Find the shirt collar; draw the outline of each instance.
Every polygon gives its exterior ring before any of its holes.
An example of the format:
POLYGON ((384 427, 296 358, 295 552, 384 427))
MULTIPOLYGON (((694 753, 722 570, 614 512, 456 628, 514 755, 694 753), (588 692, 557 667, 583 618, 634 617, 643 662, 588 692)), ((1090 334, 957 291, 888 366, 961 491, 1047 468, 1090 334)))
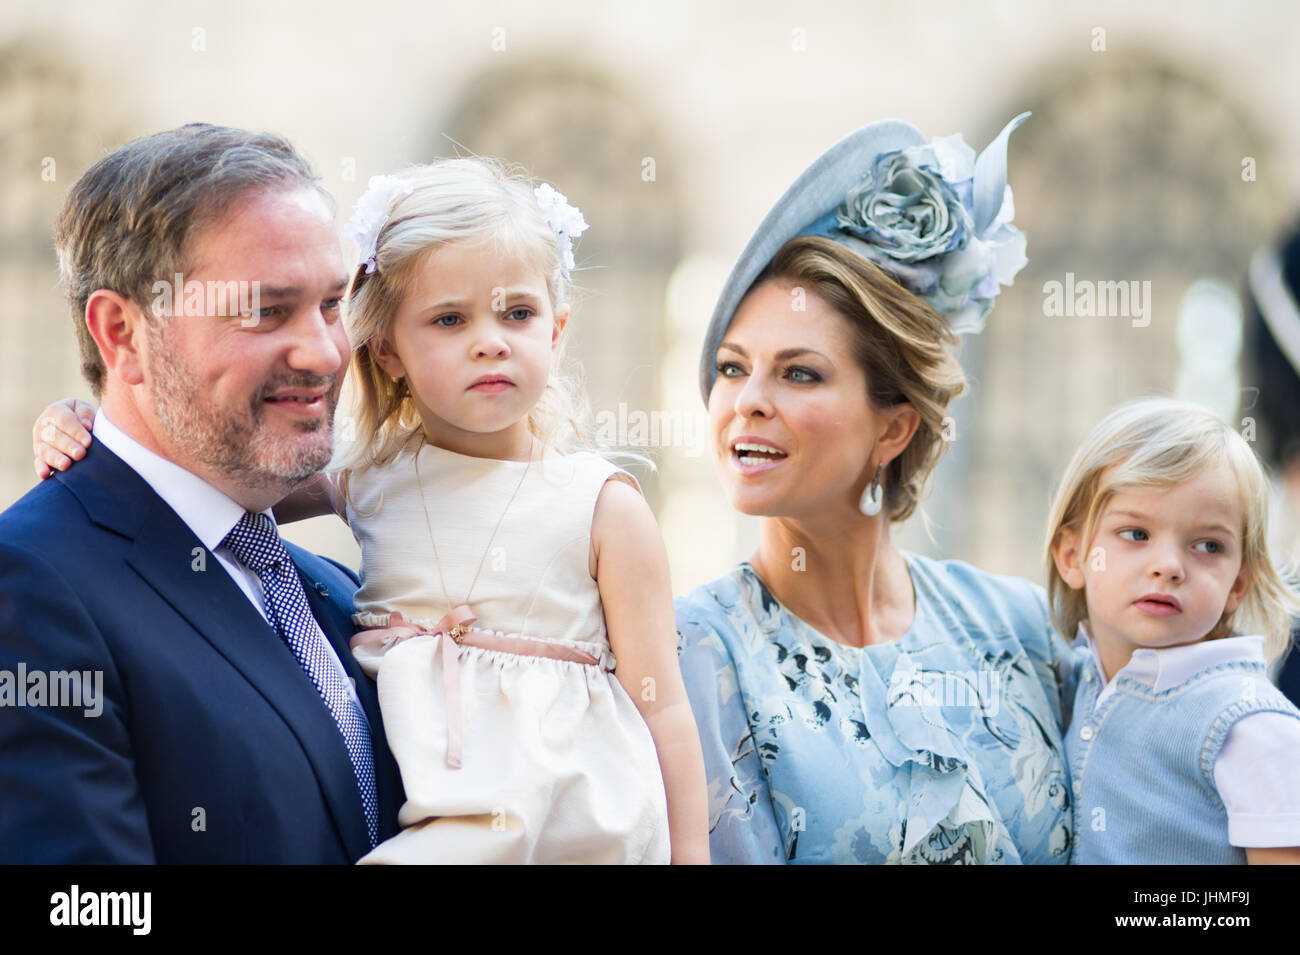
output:
MULTIPOLYGON (((1242 661, 1265 661, 1263 649, 1264 639, 1262 635, 1247 635, 1213 640, 1203 640, 1193 644, 1160 649, 1144 648, 1134 651, 1129 661, 1112 679, 1121 675, 1137 680, 1151 686, 1156 691, 1163 691, 1180 686, 1200 672, 1225 662, 1242 661)), ((1104 672, 1095 640, 1088 629, 1086 620, 1079 623, 1075 646, 1087 645, 1100 674, 1104 672)))
MULTIPOLYGON (((226 494, 193 473, 151 451, 113 424, 101 408, 96 413, 92 430, 93 439, 114 453, 136 472, 176 513, 208 551, 215 551, 245 513, 245 509, 226 494)), ((264 513, 274 522, 272 512, 268 508, 264 513)))

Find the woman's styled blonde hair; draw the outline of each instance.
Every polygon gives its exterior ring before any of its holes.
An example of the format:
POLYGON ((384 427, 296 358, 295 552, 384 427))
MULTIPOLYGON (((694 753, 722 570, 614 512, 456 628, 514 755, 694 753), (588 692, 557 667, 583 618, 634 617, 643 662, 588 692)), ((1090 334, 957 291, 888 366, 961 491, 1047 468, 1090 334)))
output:
MULTIPOLYGON (((410 188, 409 194, 394 189, 387 217, 376 239, 375 272, 367 274, 363 263, 356 268, 346 296, 346 321, 353 352, 350 381, 356 438, 338 459, 346 491, 348 473, 388 463, 401 451, 424 442, 422 425, 406 379, 393 379, 376 361, 370 347, 388 333, 409 281, 433 250, 452 242, 509 250, 537 267, 545 277, 553 310, 569 302, 573 288, 562 264, 556 234, 546 222, 533 190, 533 182, 522 172, 494 159, 472 157, 439 160, 399 172, 395 178, 410 188)), ((566 335, 562 335, 544 393, 527 417, 529 431, 546 447, 566 452, 593 445, 586 406, 577 383, 564 374, 562 362, 566 335)))
POLYGON ((1048 592, 1053 620, 1061 634, 1070 640, 1088 615, 1085 591, 1071 589, 1057 570, 1052 549, 1063 528, 1078 536, 1080 561, 1088 559, 1097 521, 1107 502, 1116 494, 1135 488, 1168 488, 1195 478, 1207 468, 1226 466, 1238 489, 1243 513, 1242 541, 1242 568, 1250 582, 1245 598, 1233 612, 1223 614, 1206 639, 1215 639, 1247 631, 1265 636, 1265 656, 1271 661, 1286 651, 1290 640, 1290 615, 1300 611, 1300 602, 1271 562, 1267 549, 1268 482, 1264 469, 1246 440, 1213 413, 1196 404, 1163 397, 1148 397, 1127 402, 1103 418, 1077 451, 1065 472, 1051 509, 1046 540, 1048 592))
POLYGON ((866 375, 868 393, 865 397, 878 410, 907 402, 920 414, 920 424, 905 449, 886 466, 882 482, 884 489, 884 512, 891 522, 902 522, 913 514, 923 497, 928 479, 947 446, 944 433, 948 404, 966 390, 966 377, 951 350, 958 340, 945 321, 926 303, 904 288, 876 265, 837 242, 823 236, 803 235, 787 240, 755 282, 753 288, 769 280, 789 281, 815 292, 835 308, 849 325, 854 357, 866 375))

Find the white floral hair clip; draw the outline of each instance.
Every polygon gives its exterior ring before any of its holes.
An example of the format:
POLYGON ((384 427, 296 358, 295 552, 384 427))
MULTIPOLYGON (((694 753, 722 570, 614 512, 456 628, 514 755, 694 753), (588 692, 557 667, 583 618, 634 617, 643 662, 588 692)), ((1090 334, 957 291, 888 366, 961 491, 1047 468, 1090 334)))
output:
MULTIPOLYGON (((366 274, 375 273, 378 235, 389 218, 393 197, 398 194, 411 194, 414 186, 396 175, 378 175, 370 178, 367 189, 356 203, 353 214, 343 228, 342 234, 356 243, 360 250, 359 264, 364 265, 366 274)), ((535 188, 534 194, 546 223, 557 236, 563 273, 567 279, 575 264, 572 240, 581 236, 589 227, 581 211, 567 202, 567 198, 548 184, 544 183, 535 188)))
POLYGON ((572 240, 581 236, 589 227, 581 211, 568 203, 566 197, 549 184, 543 183, 535 188, 534 193, 546 223, 555 233, 558 239, 562 270, 566 280, 576 265, 573 253, 572 240))
POLYGON ((343 228, 343 235, 357 243, 361 250, 359 264, 365 265, 366 274, 372 274, 376 268, 377 242, 378 236, 389 215, 389 209, 393 196, 398 193, 411 194, 414 186, 398 177, 390 175, 378 175, 370 178, 366 192, 357 201, 353 214, 343 228))

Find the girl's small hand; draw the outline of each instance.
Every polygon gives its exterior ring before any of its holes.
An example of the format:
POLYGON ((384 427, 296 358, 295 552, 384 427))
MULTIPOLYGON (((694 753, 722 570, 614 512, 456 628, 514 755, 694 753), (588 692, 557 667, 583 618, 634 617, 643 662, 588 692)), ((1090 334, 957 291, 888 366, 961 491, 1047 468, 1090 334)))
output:
POLYGON ((67 398, 49 405, 39 416, 33 427, 34 466, 39 479, 47 479, 55 470, 67 470, 75 460, 81 460, 92 441, 91 430, 95 413, 93 406, 79 399, 67 398))
POLYGON ((401 640, 428 632, 416 624, 406 621, 400 612, 395 611, 390 614, 389 626, 381 628, 370 628, 359 631, 350 639, 350 647, 356 655, 359 651, 381 655, 401 640))
POLYGON ((373 679, 377 679, 383 658, 387 651, 401 641, 424 632, 420 627, 412 623, 405 621, 401 613, 395 611, 390 614, 389 625, 383 628, 372 628, 360 631, 350 639, 350 648, 354 657, 367 675, 373 679))

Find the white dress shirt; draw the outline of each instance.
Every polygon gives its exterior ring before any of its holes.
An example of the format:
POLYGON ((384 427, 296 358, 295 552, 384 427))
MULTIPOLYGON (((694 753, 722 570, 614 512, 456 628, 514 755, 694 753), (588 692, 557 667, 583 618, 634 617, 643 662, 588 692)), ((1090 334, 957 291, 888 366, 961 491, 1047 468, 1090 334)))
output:
MULTIPOLYGON (((96 413, 92 430, 93 439, 114 453, 143 479, 192 531, 206 550, 214 556, 262 617, 271 623, 265 611, 263 586, 257 574, 237 561, 223 541, 244 515, 246 509, 224 493, 193 473, 149 450, 112 423, 101 408, 96 413)), ((355 686, 327 638, 322 640, 331 661, 342 675, 351 697, 357 701, 355 686)), ((263 512, 276 527, 271 509, 263 512)))
MULTIPOLYGON (((1240 847, 1300 847, 1300 719, 1277 712, 1257 712, 1238 719, 1228 733, 1214 767, 1214 782, 1228 812, 1230 844, 1240 847)), ((1115 691, 1116 678, 1121 674, 1151 686, 1157 692, 1181 685, 1201 671, 1224 662, 1250 660, 1265 662, 1262 636, 1252 635, 1201 641, 1193 644, 1159 649, 1135 649, 1129 663, 1112 676, 1098 696, 1094 710, 1115 691)), ((1097 672, 1105 673, 1096 644, 1084 621, 1078 628, 1097 664, 1097 672)), ((1084 670, 1085 679, 1092 678, 1089 670, 1084 670)))

